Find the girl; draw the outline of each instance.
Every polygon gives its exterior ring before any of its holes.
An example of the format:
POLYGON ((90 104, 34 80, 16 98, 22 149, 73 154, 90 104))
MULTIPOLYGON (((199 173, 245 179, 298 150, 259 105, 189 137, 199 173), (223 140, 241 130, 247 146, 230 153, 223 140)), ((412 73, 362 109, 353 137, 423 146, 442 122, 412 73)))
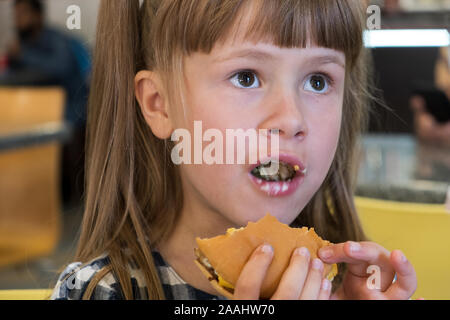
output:
MULTIPOLYGON (((295 250, 273 299, 407 299, 414 293, 416 284, 414 269, 400 251, 389 251, 372 242, 366 242, 353 202, 354 156, 355 145, 367 119, 366 89, 367 79, 362 37, 365 10, 359 0, 146 0, 140 7, 137 0, 108 0, 101 3, 88 123, 87 176, 86 207, 75 261, 60 274, 52 299, 221 299, 194 264, 195 237, 211 237, 261 218, 268 212, 289 225, 314 227, 322 237, 335 243, 320 252, 320 259, 310 259, 307 250, 295 250), (174 146, 171 136, 179 127, 194 133, 194 121, 201 121, 204 129, 215 129, 223 133, 228 129, 267 129, 269 133, 278 132, 280 159, 306 167, 301 182, 287 184, 288 192, 273 192, 274 182, 253 182, 250 165, 189 164, 175 165, 170 157, 174 146), (320 276, 324 263, 342 263, 339 277, 331 284, 320 276), (377 265, 381 271, 381 286, 372 290, 366 285, 368 265, 377 265)), ((273 255, 270 245, 261 245, 248 260, 236 285, 234 297, 238 299, 258 299, 260 286, 273 255)))

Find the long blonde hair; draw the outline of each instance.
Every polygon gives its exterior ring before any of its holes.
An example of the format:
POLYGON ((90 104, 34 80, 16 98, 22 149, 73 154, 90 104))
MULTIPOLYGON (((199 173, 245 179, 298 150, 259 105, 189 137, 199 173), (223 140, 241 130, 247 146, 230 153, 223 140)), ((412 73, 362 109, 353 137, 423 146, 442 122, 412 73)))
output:
POLYGON ((126 266, 131 260, 140 267, 145 277, 149 299, 164 299, 164 294, 152 256, 151 250, 172 233, 183 205, 183 196, 178 169, 170 160, 171 142, 156 138, 142 116, 134 94, 134 78, 139 69, 157 70, 163 77, 167 98, 177 103, 182 84, 183 57, 197 51, 210 52, 215 43, 230 36, 240 14, 244 13, 248 4, 256 6, 246 38, 269 39, 281 47, 305 47, 308 39, 312 39, 317 45, 345 52, 347 64, 342 126, 338 149, 330 170, 322 186, 293 224, 313 227, 325 238, 333 242, 365 239, 353 202, 355 147, 358 136, 367 125, 367 67, 362 40, 364 13, 360 0, 220 0, 145 0, 140 7, 138 0, 103 0, 99 12, 92 83, 88 112, 86 158, 86 194, 84 215, 75 261, 88 261, 108 251, 113 273, 117 278, 126 299, 133 299, 130 275, 126 266), (125 255, 123 248, 128 248, 130 255, 125 255))

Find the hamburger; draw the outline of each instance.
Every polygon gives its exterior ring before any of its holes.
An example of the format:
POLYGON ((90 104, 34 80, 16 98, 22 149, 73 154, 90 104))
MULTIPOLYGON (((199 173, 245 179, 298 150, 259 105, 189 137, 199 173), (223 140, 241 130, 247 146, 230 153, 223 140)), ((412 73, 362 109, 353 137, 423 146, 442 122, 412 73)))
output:
MULTIPOLYGON (((206 239, 195 238, 198 248, 194 249, 196 257, 195 262, 217 292, 230 299, 234 296, 234 287, 245 264, 255 249, 263 243, 268 243, 274 248, 274 255, 261 287, 260 299, 268 299, 275 293, 284 271, 288 267, 293 250, 298 247, 305 247, 309 250, 311 259, 318 258, 318 249, 331 243, 319 237, 312 227, 293 228, 280 222, 269 214, 256 222, 249 222, 246 226, 239 229, 231 228, 227 230, 226 234, 206 239)), ((337 273, 337 265, 324 264, 324 270, 323 277, 331 281, 337 273)))

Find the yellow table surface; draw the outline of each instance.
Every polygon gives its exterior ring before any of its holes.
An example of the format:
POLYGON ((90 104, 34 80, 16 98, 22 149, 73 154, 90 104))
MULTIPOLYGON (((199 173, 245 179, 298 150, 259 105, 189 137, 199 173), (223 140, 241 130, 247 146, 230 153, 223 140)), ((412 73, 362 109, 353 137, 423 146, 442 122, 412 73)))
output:
POLYGON ((52 290, 50 289, 27 289, 25 290, 0 290, 0 300, 46 300, 51 296, 52 290))

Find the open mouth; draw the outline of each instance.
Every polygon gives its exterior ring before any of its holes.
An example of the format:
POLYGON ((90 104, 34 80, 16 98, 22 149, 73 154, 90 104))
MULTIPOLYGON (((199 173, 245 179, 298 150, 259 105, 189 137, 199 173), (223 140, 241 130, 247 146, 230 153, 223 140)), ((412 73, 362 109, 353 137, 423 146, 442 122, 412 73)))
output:
POLYGON ((296 175, 299 170, 300 169, 298 165, 292 165, 283 161, 270 160, 266 163, 258 166, 254 168, 251 172, 253 176, 259 179, 270 182, 290 182, 296 175), (278 163, 278 168, 277 172, 273 173, 272 165, 277 165, 278 163))

